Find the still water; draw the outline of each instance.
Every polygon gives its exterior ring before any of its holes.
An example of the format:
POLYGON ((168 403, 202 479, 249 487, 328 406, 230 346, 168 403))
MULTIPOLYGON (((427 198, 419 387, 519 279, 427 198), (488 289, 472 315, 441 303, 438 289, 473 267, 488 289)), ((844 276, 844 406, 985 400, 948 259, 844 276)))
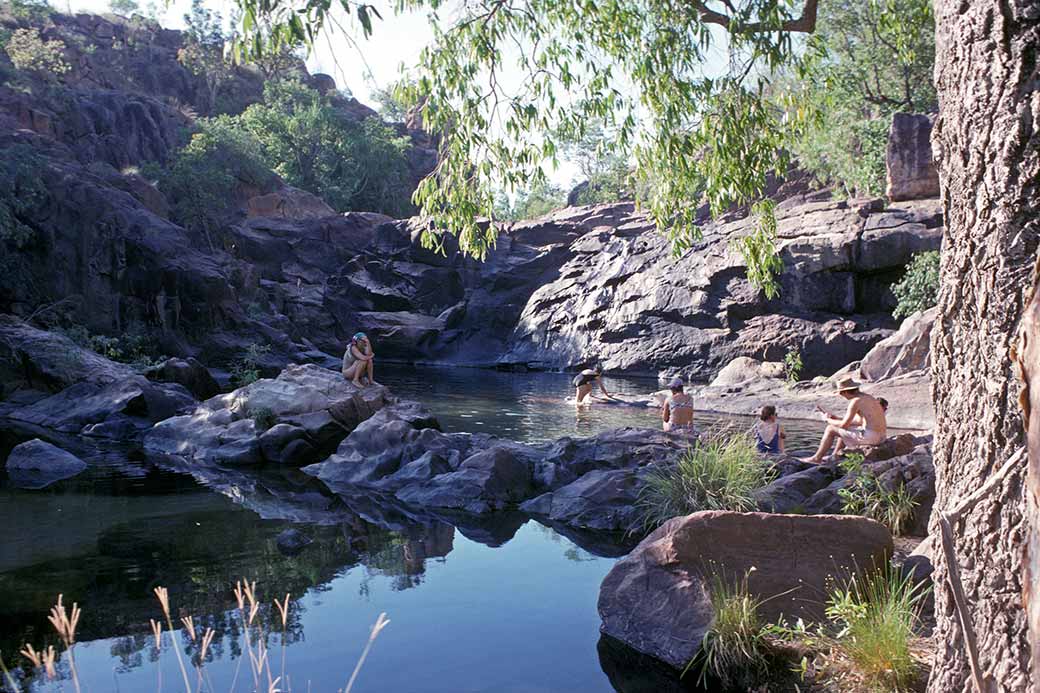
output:
MULTIPOLYGON (((55 642, 45 614, 60 592, 83 608, 75 653, 78 676, 84 691, 146 691, 186 689, 168 635, 161 653, 156 651, 148 620, 162 615, 151 590, 168 587, 175 620, 192 615, 199 632, 211 626, 216 634, 202 670, 202 690, 253 690, 247 644, 232 589, 238 577, 256 580, 262 607, 248 641, 255 644, 263 633, 270 654, 269 667, 281 690, 328 692, 344 689, 373 623, 382 611, 392 620, 377 640, 354 688, 355 692, 533 693, 622 690, 621 681, 639 680, 642 670, 600 642, 596 604, 600 582, 625 547, 600 539, 568 538, 523 516, 503 514, 487 524, 442 521, 333 497, 299 474, 280 471, 264 481, 262 500, 255 484, 227 485, 218 494, 186 476, 162 471, 131 451, 98 450, 84 475, 35 492, 12 488, 0 471, 0 654, 23 690, 73 691, 68 658, 61 659, 58 682, 38 681, 16 651, 27 641, 38 648, 55 642), (279 552, 275 538, 289 526, 300 530, 314 542, 294 557, 279 552), (284 630, 271 604, 289 594, 289 620, 284 630), (299 513, 300 498, 310 511, 299 513)), ((397 394, 422 401, 434 411, 445 430, 480 431, 528 442, 591 433, 622 425, 659 426, 653 409, 605 405, 579 415, 563 399, 572 392, 569 375, 519 374, 457 369, 395 369, 376 376, 397 394)), ((656 381, 605 379, 608 390, 629 394, 649 393, 656 381)), ((178 621, 178 646, 186 661, 193 690, 198 676, 190 661, 199 650, 178 621)))

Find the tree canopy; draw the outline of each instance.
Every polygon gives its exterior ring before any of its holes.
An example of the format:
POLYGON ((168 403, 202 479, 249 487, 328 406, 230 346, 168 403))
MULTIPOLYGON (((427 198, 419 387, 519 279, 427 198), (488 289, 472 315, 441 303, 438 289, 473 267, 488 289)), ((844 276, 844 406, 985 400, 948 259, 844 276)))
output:
MULTIPOLYGON (((601 123, 615 134, 608 146, 624 160, 634 161, 634 176, 648 213, 681 253, 700 237, 695 211, 705 200, 715 213, 754 202, 764 192, 769 175, 785 173, 790 162, 789 143, 803 134, 813 115, 799 81, 777 80, 778 74, 799 75, 812 66, 804 38, 817 27, 818 0, 701 0, 677 2, 670 0, 489 0, 446 6, 439 0, 398 0, 398 12, 429 12, 436 36, 424 51, 411 83, 403 90, 408 105, 420 108, 424 126, 442 137, 442 158, 436 170, 420 184, 413 197, 427 223, 424 242, 437 248, 444 232, 457 234, 462 250, 481 258, 495 241, 496 227, 479 223, 479 217, 495 217, 495 191, 528 188, 544 180, 543 165, 559 160, 561 139, 582 140, 592 123, 601 123), (521 77, 506 79, 505 64, 521 77)), ((243 11, 243 34, 237 45, 239 53, 259 52, 292 41, 311 43, 345 13, 368 35, 378 14, 372 6, 341 0, 334 12, 331 0, 301 4, 291 0, 237 0, 243 11), (268 29, 259 31, 261 17, 268 29)), ((755 211, 760 222, 742 246, 752 276, 772 295, 777 290, 771 278, 776 266, 771 205, 759 205, 755 211)))

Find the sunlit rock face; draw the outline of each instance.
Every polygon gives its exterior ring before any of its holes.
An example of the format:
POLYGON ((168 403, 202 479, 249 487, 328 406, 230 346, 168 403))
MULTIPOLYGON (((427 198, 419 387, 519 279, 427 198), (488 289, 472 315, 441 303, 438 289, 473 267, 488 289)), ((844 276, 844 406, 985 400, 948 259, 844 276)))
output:
POLYGON ((189 461, 208 462, 227 465, 249 465, 267 462, 298 466, 316 461, 326 455, 351 431, 381 408, 386 403, 386 390, 379 385, 357 388, 339 373, 309 364, 288 367, 277 378, 263 379, 232 392, 214 397, 199 405, 193 412, 161 421, 146 434, 144 444, 149 451, 177 456, 189 461))
MULTIPOLYGON (((511 337, 511 345, 501 362, 549 368, 568 368, 599 361, 609 370, 645 373, 668 369, 706 380, 739 355, 778 362, 791 347, 801 350, 806 375, 828 374, 861 357, 896 325, 889 315, 895 302, 889 287, 915 252, 938 248, 941 240, 941 213, 937 200, 885 207, 882 201, 813 201, 811 195, 789 199, 778 207, 778 232, 783 269, 779 297, 770 301, 746 280, 744 264, 733 242, 751 230, 749 218, 705 225, 703 240, 676 259, 667 239, 651 228, 645 218, 633 213, 618 220, 604 221, 568 246, 573 256, 559 268, 559 276, 532 294, 511 337)), ((557 224, 571 223, 563 216, 557 224)))

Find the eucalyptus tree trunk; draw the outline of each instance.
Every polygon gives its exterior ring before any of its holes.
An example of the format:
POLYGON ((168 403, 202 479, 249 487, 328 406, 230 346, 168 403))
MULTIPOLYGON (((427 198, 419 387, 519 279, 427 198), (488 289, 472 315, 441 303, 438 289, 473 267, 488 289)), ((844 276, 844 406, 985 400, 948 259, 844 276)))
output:
MULTIPOLYGON (((996 472, 1026 441, 1024 416, 1019 399, 1021 385, 1016 368, 1018 332, 1034 282, 1040 226, 1040 84, 1037 61, 1040 54, 1040 4, 1035 0, 935 0, 937 31, 936 81, 941 111, 933 142, 938 150, 947 231, 943 247, 939 319, 932 336, 933 392, 938 417, 934 450, 937 475, 937 512, 949 511, 996 472)), ((980 502, 953 523, 954 550, 967 607, 968 623, 976 642, 985 691, 1031 691, 1031 660, 1023 595, 1030 578, 1026 576, 1026 545, 1037 513, 1026 505, 1026 462, 1022 461, 980 502)), ((938 654, 928 689, 935 693, 975 690, 968 656, 970 636, 959 620, 947 562, 937 550, 935 581, 938 654)), ((938 514, 932 514, 932 534, 939 537, 938 514)))

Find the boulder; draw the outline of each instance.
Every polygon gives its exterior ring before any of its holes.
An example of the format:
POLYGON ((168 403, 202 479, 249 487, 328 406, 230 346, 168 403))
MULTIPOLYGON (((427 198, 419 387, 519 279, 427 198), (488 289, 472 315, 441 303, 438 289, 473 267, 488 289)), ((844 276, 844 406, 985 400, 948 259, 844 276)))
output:
POLYGON ((200 404, 193 412, 161 421, 146 434, 143 445, 153 452, 175 455, 191 460, 235 465, 265 462, 285 464, 290 460, 295 464, 312 463, 332 450, 350 432, 384 406, 387 396, 385 388, 380 385, 357 389, 339 373, 310 364, 287 367, 277 378, 260 380, 232 392, 214 397, 200 404), (270 427, 260 431, 256 424, 262 420, 270 427))
POLYGON ((709 583, 716 575, 728 580, 740 580, 746 575, 750 592, 764 600, 762 618, 774 621, 781 613, 788 618, 821 618, 823 596, 833 589, 834 583, 872 565, 885 565, 894 550, 889 530, 874 521, 852 516, 806 516, 708 511, 670 520, 648 536, 627 556, 616 563, 602 583, 598 604, 602 632, 677 669, 683 669, 697 652, 713 620, 709 583))
POLYGON ((181 384, 199 400, 209 399, 220 392, 220 386, 206 367, 194 358, 190 357, 186 359, 171 358, 146 370, 144 374, 148 379, 156 381, 181 384))
POLYGON ((285 186, 269 194, 254 196, 248 200, 246 207, 246 214, 248 218, 260 217, 273 218, 281 218, 295 220, 320 219, 336 215, 335 211, 316 195, 290 186, 285 186))
MULTIPOLYGON (((768 485, 756 490, 753 495, 758 509, 764 512, 783 513, 814 513, 806 504, 813 495, 832 484, 842 473, 837 464, 822 464, 778 478, 768 485)), ((835 513, 840 512, 839 508, 829 512, 835 513)))
POLYGON ((765 378, 771 378, 776 379, 783 378, 785 369, 782 362, 762 362, 756 359, 742 356, 731 361, 719 371, 710 384, 713 387, 724 387, 738 385, 750 381, 765 378))
POLYGON ((77 383, 86 382, 97 384, 106 384, 133 376, 134 372, 128 365, 112 361, 90 350, 79 346, 65 335, 36 328, 11 315, 0 315, 0 368, 6 383, 23 380, 30 385, 50 389, 53 393, 77 383))
POLYGON ((893 201, 939 197, 939 180, 931 145, 931 134, 935 116, 923 114, 897 113, 893 116, 886 153, 886 196, 893 201))
POLYGON ((304 534, 300 530, 293 528, 285 530, 278 535, 276 539, 276 545, 278 549, 283 555, 290 556, 294 556, 300 553, 308 546, 313 543, 312 539, 304 534))
POLYGON ((544 493, 520 505, 521 510, 549 521, 583 529, 634 532, 645 531, 641 509, 637 504, 640 492, 645 484, 641 470, 627 469, 600 469, 589 471, 574 481, 554 491, 544 493))
POLYGON ((56 446, 38 439, 34 439, 15 446, 8 457, 6 465, 8 474, 13 484, 22 488, 40 489, 58 481, 76 476, 87 468, 87 464, 77 457, 56 446))
POLYGON ((8 412, 6 418, 66 433, 82 433, 98 437, 130 438, 133 433, 147 428, 150 424, 175 415, 193 406, 196 401, 185 388, 175 383, 155 383, 138 374, 105 384, 87 381, 75 384, 54 395, 8 412))
POLYGON ((929 369, 930 337, 937 314, 937 307, 925 311, 916 313, 906 318, 896 332, 876 344, 862 359, 859 369, 862 378, 869 381, 875 381, 899 376, 909 373, 929 369))

